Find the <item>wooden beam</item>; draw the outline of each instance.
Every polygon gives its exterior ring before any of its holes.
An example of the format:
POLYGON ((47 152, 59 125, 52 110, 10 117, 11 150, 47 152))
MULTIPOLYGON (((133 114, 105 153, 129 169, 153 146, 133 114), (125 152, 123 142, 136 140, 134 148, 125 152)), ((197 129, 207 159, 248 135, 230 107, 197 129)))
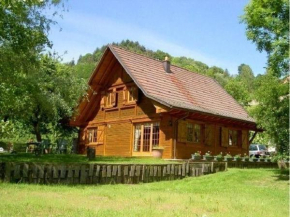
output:
POLYGON ((249 141, 249 144, 251 144, 255 137, 258 132, 259 131, 255 131, 255 132, 252 137, 249 141))
POLYGON ((106 70, 105 71, 102 76, 99 82, 97 83, 102 84, 103 84, 104 87, 105 84, 111 77, 106 74, 109 73, 110 73, 112 68, 114 67, 117 62, 115 56, 111 56, 113 57, 111 58, 106 70))

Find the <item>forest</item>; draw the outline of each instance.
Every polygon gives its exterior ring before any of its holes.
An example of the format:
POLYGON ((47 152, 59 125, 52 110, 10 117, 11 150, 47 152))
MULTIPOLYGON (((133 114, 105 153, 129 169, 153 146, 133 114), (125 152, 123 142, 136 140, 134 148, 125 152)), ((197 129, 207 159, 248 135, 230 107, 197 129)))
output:
MULTIPOLYGON (((87 81, 101 57, 107 45, 97 47, 93 53, 81 54, 78 60, 66 63, 62 62, 58 55, 47 51, 53 44, 48 37, 50 26, 55 24, 53 16, 59 16, 63 6, 61 1, 51 0, 40 1, 34 0, 17 1, 13 4, 9 1, 1 1, 0 7, 0 146, 6 146, 8 142, 23 143, 30 139, 40 141, 45 138, 50 139, 53 143, 59 138, 72 138, 77 136, 77 129, 68 125, 70 119, 77 112, 75 108, 81 98, 86 99, 87 81), (55 9, 51 17, 45 12, 48 8, 55 9)), ((255 138, 255 142, 276 146, 280 154, 289 154, 289 15, 289 2, 284 0, 270 1, 253 0, 245 8, 241 20, 247 27, 245 33, 248 39, 256 44, 258 50, 267 52, 268 63, 264 71, 255 76, 250 66, 241 62, 237 70, 238 75, 231 75, 228 71, 217 66, 209 66, 205 63, 185 56, 177 57, 160 50, 153 51, 133 40, 124 40, 120 42, 111 42, 113 44, 154 59, 163 60, 165 56, 169 57, 172 64, 186 69, 195 73, 199 73, 213 78, 246 109, 264 131, 255 138)))

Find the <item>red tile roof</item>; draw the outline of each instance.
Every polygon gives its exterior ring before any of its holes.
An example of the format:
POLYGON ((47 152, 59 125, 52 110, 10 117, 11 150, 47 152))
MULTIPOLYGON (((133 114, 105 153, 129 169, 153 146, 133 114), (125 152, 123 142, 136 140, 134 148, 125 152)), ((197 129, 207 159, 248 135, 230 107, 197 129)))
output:
POLYGON ((160 103, 173 108, 177 108, 201 112, 245 121, 255 123, 255 120, 249 116, 243 107, 212 78, 196 73, 187 70, 173 65, 171 65, 171 73, 166 73, 163 67, 162 61, 155 60, 139 54, 134 53, 118 47, 109 45, 109 48, 116 57, 127 72, 147 97, 159 102, 160 103))

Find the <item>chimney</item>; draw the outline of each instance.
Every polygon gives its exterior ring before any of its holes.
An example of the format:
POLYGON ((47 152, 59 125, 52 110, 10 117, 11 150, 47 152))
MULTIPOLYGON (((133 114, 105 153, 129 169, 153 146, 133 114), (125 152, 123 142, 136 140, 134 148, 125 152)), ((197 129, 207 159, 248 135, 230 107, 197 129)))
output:
POLYGON ((163 62, 163 67, 166 73, 171 73, 170 68, 170 62, 168 57, 166 56, 164 61, 163 62))

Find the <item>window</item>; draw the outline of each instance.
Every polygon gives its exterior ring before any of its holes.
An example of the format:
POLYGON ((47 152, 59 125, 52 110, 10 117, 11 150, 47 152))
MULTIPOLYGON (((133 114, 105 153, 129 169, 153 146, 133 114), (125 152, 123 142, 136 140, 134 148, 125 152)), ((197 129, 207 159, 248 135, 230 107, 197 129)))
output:
POLYGON ((137 124, 139 125, 135 125, 134 141, 134 151, 136 152, 140 152, 141 148, 141 124, 137 124))
POLYGON ((202 141, 201 138, 202 134, 201 133, 201 129, 202 125, 200 124, 189 122, 184 120, 180 120, 178 123, 178 141, 180 142, 184 142, 199 143, 202 141))
POLYGON ((134 86, 130 86, 132 87, 125 88, 123 91, 123 104, 127 104, 130 103, 128 104, 135 103, 138 99, 138 88, 134 86))
POLYGON ((229 146, 237 146, 238 144, 238 131, 236 130, 229 130, 229 146))
POLYGON ((108 93, 107 92, 106 101, 106 105, 108 106, 112 104, 112 92, 108 93))
POLYGON ((187 141, 189 142, 193 142, 193 124, 189 123, 187 123, 187 141))
POLYGON ((135 87, 130 87, 128 91, 128 102, 133 102, 134 101, 134 97, 135 93, 134 95, 135 87))
POLYGON ((194 127, 194 138, 193 142, 196 143, 202 142, 201 141, 201 125, 199 124, 195 124, 194 127))
POLYGON ((112 92, 114 91, 108 92, 103 91, 102 93, 101 102, 101 107, 104 108, 111 108, 116 106, 117 104, 117 92, 112 92))
POLYGON ((104 140, 104 131, 105 127, 104 125, 100 125, 100 126, 93 128, 89 128, 87 131, 87 142, 90 144, 95 144, 95 143, 99 144, 103 144, 104 140))
POLYGON ((249 150, 252 151, 258 151, 258 149, 257 145, 250 145, 250 146, 249 150))
POLYGON ((91 128, 93 129, 89 129, 88 132, 88 142, 91 143, 96 143, 97 141, 97 128, 91 128))
POLYGON ((158 146, 159 144, 159 123, 157 122, 153 122, 155 123, 150 123, 136 124, 135 127, 134 134, 134 138, 133 151, 136 152, 151 152, 152 148, 152 146, 158 146))
POLYGON ((116 92, 108 92, 106 96, 106 107, 114 107, 116 104, 116 92))
POLYGON ((153 133, 152 138, 152 145, 154 146, 158 146, 159 144, 159 123, 153 123, 153 130, 152 135, 153 133))

